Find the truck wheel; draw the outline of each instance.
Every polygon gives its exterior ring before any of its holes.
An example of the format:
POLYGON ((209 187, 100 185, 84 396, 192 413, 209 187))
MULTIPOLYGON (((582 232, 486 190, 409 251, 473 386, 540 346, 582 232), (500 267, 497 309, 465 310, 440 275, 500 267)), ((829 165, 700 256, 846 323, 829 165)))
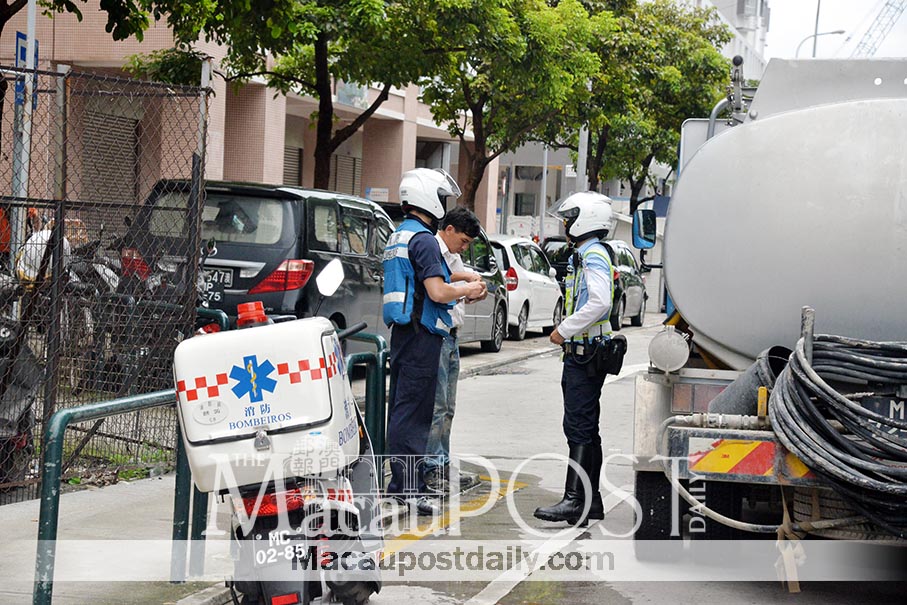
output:
POLYGON ((620 331, 623 325, 624 315, 625 314, 626 302, 623 296, 621 296, 617 303, 616 307, 612 312, 610 319, 611 327, 613 331, 620 331))
MULTIPOLYGON (((660 472, 636 472, 635 477, 635 487, 634 494, 640 508, 641 518, 636 519, 638 526, 634 534, 634 548, 637 560, 654 561, 672 561, 679 557, 683 548, 683 543, 680 535, 672 536, 672 501, 676 496, 668 479, 660 472)), ((679 501, 678 506, 678 517, 676 521, 678 526, 685 511, 684 501, 679 501)))
POLYGON ((640 327, 643 325, 646 309, 646 299, 644 295, 641 305, 640 310, 638 315, 631 318, 631 325, 635 327, 640 327))
MULTIPOLYGON (((691 542, 691 553, 694 559, 701 563, 716 563, 727 562, 729 550, 733 545, 722 545, 712 544, 712 541, 734 541, 756 539, 759 535, 730 527, 712 519, 699 515, 691 508, 691 518, 689 523, 691 542)), ((722 515, 735 520, 741 520, 743 497, 743 490, 740 484, 725 482, 708 481, 702 483, 704 490, 700 493, 691 485, 691 493, 703 502, 710 509, 722 515)))
POLYGON ((503 305, 498 305, 495 311, 492 330, 492 339, 480 342, 482 351, 489 352, 500 352, 505 335, 507 320, 505 309, 503 305))

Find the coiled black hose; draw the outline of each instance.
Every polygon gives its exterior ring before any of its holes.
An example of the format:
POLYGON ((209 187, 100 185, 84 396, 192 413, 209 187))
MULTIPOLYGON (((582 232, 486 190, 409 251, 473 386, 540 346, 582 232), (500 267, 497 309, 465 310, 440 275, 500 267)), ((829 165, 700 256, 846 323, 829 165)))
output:
POLYGON ((907 440, 899 434, 899 429, 907 430, 907 421, 887 417, 867 409, 830 386, 826 380, 866 385, 871 389, 907 384, 907 342, 874 342, 819 334, 813 341, 812 364, 807 360, 803 338, 799 341, 787 367, 779 377, 771 394, 769 413, 772 426, 780 441, 812 470, 826 480, 855 510, 886 531, 901 538, 907 537, 907 440), (835 425, 831 421, 837 421, 843 429, 835 425))

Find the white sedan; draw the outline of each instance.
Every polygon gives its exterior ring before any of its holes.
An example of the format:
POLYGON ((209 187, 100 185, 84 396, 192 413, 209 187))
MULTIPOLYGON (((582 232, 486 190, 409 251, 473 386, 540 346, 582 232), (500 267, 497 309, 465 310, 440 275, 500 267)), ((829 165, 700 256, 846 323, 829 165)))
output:
POLYGON ((490 237, 497 261, 505 276, 508 299, 508 322, 510 339, 522 340, 528 330, 541 330, 548 333, 562 320, 563 304, 562 294, 555 276, 555 271, 538 245, 526 238, 509 235, 495 234, 490 237))

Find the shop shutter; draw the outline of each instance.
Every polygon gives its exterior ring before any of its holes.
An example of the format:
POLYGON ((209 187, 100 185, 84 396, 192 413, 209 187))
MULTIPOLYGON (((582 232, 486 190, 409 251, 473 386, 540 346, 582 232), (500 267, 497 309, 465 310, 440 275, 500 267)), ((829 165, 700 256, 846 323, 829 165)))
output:
POLYGON ((302 183, 301 179, 302 167, 302 149, 295 147, 284 147, 284 160, 283 185, 300 186, 302 183))
POLYGON ((339 156, 335 155, 332 159, 332 168, 331 189, 334 191, 351 195, 360 195, 361 185, 361 159, 348 156, 339 156))
POLYGON ((124 202, 129 204, 135 201, 137 193, 137 133, 138 121, 127 117, 116 116, 88 109, 86 113, 84 135, 83 160, 82 199, 93 201, 124 202))

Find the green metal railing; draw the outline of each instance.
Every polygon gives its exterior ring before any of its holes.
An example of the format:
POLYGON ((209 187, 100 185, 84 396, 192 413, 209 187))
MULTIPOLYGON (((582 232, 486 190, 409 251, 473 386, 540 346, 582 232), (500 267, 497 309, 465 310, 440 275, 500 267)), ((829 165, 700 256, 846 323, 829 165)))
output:
POLYGON ((172 404, 177 400, 174 389, 142 395, 125 397, 103 402, 99 402, 77 407, 61 409, 53 414, 47 423, 44 434, 46 446, 43 455, 38 538, 33 599, 34 605, 50 605, 52 597, 55 552, 58 527, 60 490, 65 429, 72 423, 95 420, 106 417, 172 404))
MULTIPOLYGON (((386 341, 382 336, 370 333, 360 333, 350 337, 350 339, 374 344, 376 348, 376 353, 356 353, 347 357, 347 367, 363 363, 367 366, 365 424, 372 441, 373 448, 377 456, 383 456, 385 452, 386 440, 387 388, 386 376, 389 351, 386 341)), ((383 487, 383 473, 379 473, 381 486, 383 487)), ((378 461, 380 469, 380 457, 378 461)))
MULTIPOLYGON (((43 454, 40 509, 33 600, 33 605, 50 605, 52 600, 55 552, 58 529, 60 489, 65 430, 71 424, 172 404, 176 401, 176 392, 171 389, 148 394, 125 397, 78 407, 62 409, 53 414, 46 425, 45 438, 46 447, 43 454)), ((171 561, 171 581, 180 582, 186 580, 187 539, 191 533, 193 547, 189 561, 189 574, 203 575, 204 559, 204 530, 207 520, 208 494, 200 492, 192 486, 191 475, 180 429, 177 426, 177 445, 171 561)), ((380 455, 384 454, 386 426, 386 372, 388 351, 385 339, 379 335, 362 333, 350 338, 375 344, 376 353, 367 352, 352 354, 346 358, 347 369, 361 364, 366 366, 366 406, 365 423, 380 465, 380 455)), ((207 316, 216 319, 223 329, 229 329, 228 317, 221 312, 205 309, 207 316)), ((379 479, 383 483, 383 473, 378 473, 379 479)))

